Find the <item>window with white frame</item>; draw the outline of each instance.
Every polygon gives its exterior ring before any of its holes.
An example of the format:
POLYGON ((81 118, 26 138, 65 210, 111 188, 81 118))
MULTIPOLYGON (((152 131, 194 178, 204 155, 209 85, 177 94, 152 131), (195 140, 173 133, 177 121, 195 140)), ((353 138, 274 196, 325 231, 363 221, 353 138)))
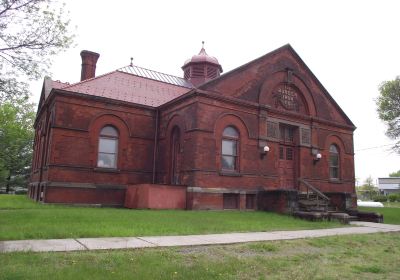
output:
POLYGON ((238 160, 239 138, 239 134, 236 128, 232 127, 233 126, 229 126, 224 129, 222 137, 222 151, 221 166, 223 170, 233 171, 237 171, 238 169, 238 160))
POLYGON ((116 169, 117 165, 118 145, 118 139, 119 137, 118 132, 113 126, 107 125, 101 129, 99 137, 98 156, 97 166, 101 168, 107 168, 116 169))

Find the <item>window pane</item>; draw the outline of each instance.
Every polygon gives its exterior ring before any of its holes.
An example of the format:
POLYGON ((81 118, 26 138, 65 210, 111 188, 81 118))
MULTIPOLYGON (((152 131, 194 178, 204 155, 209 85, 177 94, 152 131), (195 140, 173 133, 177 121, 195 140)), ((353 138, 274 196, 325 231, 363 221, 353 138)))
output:
POLYGON ((279 150, 279 157, 280 159, 284 159, 284 151, 283 147, 280 147, 279 150))
POLYGON ((338 156, 336 155, 331 155, 330 158, 330 165, 334 167, 337 167, 339 165, 338 162, 338 156))
POLYGON ((109 154, 99 153, 98 158, 98 162, 97 166, 99 167, 108 168, 116 168, 116 160, 115 162, 116 155, 114 154, 109 154))
POLYGON ((291 148, 287 148, 286 153, 286 160, 293 160, 293 149, 291 148))
POLYGON ((224 169, 235 170, 236 166, 235 165, 235 158, 237 157, 231 156, 222 156, 222 168, 224 169))
POLYGON ((293 142, 294 138, 294 134, 293 129, 294 128, 288 127, 286 129, 285 141, 289 142, 293 142))
POLYGON ((222 140, 222 154, 225 155, 236 155, 237 153, 237 141, 233 140, 222 140))
POLYGON ((285 140, 285 128, 282 126, 280 126, 280 140, 283 141, 285 140))
POLYGON ((115 139, 100 138, 99 143, 99 153, 114 153, 114 155, 117 151, 117 140, 115 139))
POLYGON ((238 137, 238 133, 236 129, 230 126, 229 126, 225 128, 223 132, 223 136, 234 137, 238 137))
POLYGON ((338 149, 337 149, 336 145, 331 145, 330 148, 330 153, 334 153, 337 154, 338 153, 338 149))
POLYGON ((331 167, 330 170, 330 178, 337 179, 339 178, 338 170, 339 169, 335 167, 331 167))
POLYGON ((100 135, 103 136, 107 136, 118 137, 118 133, 116 129, 114 127, 110 126, 106 126, 102 128, 100 135))

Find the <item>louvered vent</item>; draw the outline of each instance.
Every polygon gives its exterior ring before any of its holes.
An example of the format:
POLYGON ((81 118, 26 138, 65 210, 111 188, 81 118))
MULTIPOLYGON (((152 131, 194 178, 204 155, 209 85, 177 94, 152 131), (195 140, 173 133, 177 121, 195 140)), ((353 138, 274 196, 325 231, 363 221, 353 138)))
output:
POLYGON ((216 68, 212 66, 208 66, 207 69, 207 77, 212 79, 217 77, 217 70, 216 68))
POLYGON ((267 137, 276 139, 280 138, 278 136, 278 123, 272 122, 267 122, 267 137))
POLYGON ((187 81, 190 77, 190 68, 189 68, 185 70, 184 75, 184 77, 187 81))
POLYGON ((205 73, 204 72, 204 66, 202 65, 194 65, 192 68, 192 78, 200 77, 204 77, 205 73))

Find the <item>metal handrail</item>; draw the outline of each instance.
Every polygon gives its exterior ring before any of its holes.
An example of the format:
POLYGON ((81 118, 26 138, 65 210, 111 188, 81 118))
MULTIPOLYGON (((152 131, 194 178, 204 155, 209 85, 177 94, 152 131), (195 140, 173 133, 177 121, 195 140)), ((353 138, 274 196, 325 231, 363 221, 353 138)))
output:
POLYGON ((325 200, 330 201, 330 198, 325 195, 319 190, 313 186, 308 182, 301 178, 300 178, 297 180, 301 183, 302 183, 307 186, 307 197, 308 195, 308 189, 310 189, 315 192, 319 196, 325 200))

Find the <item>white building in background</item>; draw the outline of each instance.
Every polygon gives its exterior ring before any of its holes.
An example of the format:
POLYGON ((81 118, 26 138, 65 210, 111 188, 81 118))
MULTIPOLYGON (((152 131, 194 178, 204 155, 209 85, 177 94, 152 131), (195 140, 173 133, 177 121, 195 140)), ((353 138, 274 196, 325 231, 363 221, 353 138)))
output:
POLYGON ((400 193, 400 177, 389 177, 387 178, 378 178, 378 186, 379 190, 382 194, 386 195, 394 193, 400 193))

